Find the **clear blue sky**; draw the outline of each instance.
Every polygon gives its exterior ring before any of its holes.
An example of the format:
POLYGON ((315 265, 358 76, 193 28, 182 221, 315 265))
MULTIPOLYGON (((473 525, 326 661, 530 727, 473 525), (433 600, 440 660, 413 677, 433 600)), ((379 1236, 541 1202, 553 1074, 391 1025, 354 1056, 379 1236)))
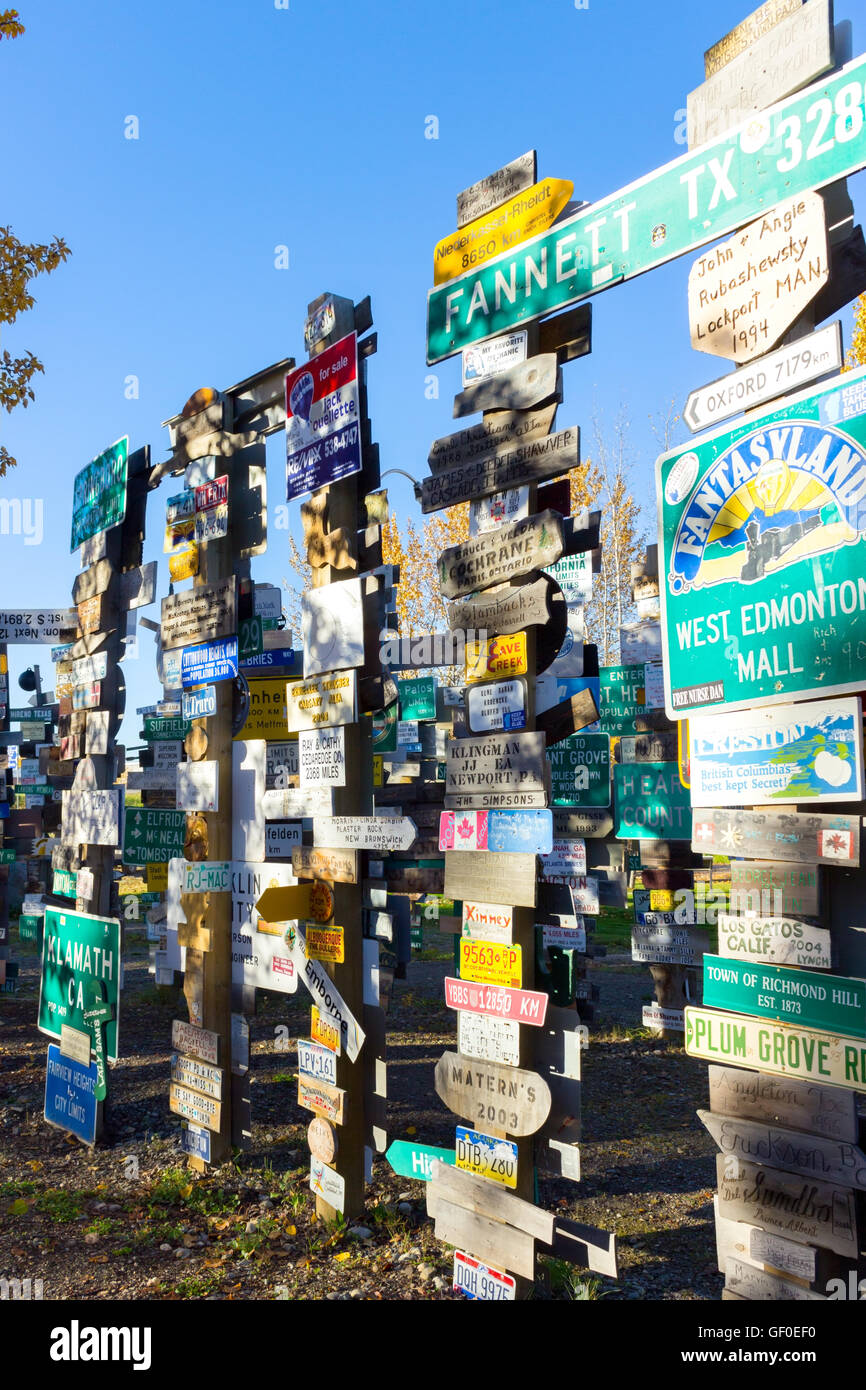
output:
MULTIPOLYGON (((380 350, 370 369, 371 411, 383 463, 422 477, 430 440, 451 429, 451 396, 459 387, 459 357, 439 365, 440 399, 425 400, 425 306, 435 242, 454 228, 457 191, 529 148, 537 148, 540 174, 573 179, 576 196, 593 202, 686 151, 675 139, 687 92, 703 80, 703 51, 754 7, 750 0, 713 0, 712 4, 594 0, 581 10, 570 0, 439 0, 434 4, 373 0, 290 0, 286 10, 267 0, 97 0, 17 0, 28 33, 0 47, 0 119, 4 149, 0 219, 28 241, 62 234, 73 250, 67 264, 34 285, 38 305, 3 335, 10 352, 33 349, 46 363, 34 406, 1 420, 2 438, 20 464, 0 485, 0 496, 44 499, 44 542, 0 535, 0 609, 23 603, 67 604, 78 560, 68 552, 73 475, 97 453, 125 433, 132 449, 149 442, 156 462, 168 453, 162 424, 200 386, 226 387, 283 356, 303 357, 302 327, 307 303, 324 290, 372 300, 380 350), (274 269, 275 246, 289 247, 290 269, 274 269), (128 115, 139 117, 140 139, 123 138, 128 115), (424 139, 428 115, 439 117, 439 140, 424 139), (129 375, 139 377, 139 400, 124 398, 129 375)), ((722 360, 693 352, 689 344, 686 293, 690 256, 595 297, 593 355, 568 367, 560 425, 580 424, 589 454, 594 410, 610 421, 624 404, 631 420, 636 486, 648 532, 654 532, 652 465, 657 450, 649 419, 725 371, 722 360)), ((126 664, 131 709, 157 697, 152 636, 144 633, 139 662, 126 664)), ((278 583, 286 573, 286 532, 271 531, 269 552, 254 563, 254 577, 278 583)), ((276 435, 268 443, 270 500, 276 505, 284 495, 284 440, 276 435)), ((145 558, 161 557, 165 486, 150 502, 145 558)), ((864 0, 840 0, 836 19, 853 19, 855 55, 866 37, 864 0)), ((397 511, 415 510, 408 483, 393 477, 385 481, 397 511)), ((12 648, 14 673, 35 656, 50 671, 47 648, 12 648)), ((848 181, 856 209, 863 211, 866 175, 848 181)), ((133 744, 140 726, 133 714, 122 733, 133 744)), ((162 563, 159 593, 167 593, 167 567, 162 563)))

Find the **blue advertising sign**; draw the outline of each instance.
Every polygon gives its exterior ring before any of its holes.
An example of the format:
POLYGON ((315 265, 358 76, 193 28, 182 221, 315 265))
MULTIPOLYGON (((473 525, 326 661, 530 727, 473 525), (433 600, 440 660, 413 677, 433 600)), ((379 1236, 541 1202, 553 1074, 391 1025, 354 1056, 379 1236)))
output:
POLYGON ((75 1135, 89 1146, 95 1144, 97 1111, 96 1093, 98 1068, 95 1061, 86 1066, 63 1055, 58 1045, 50 1044, 48 1048, 44 1110, 44 1117, 47 1122, 75 1135))
POLYGON ((216 686, 210 685, 202 689, 190 690, 184 690, 182 696, 182 713, 184 721, 216 715, 216 686))
POLYGON ((184 688, 209 682, 236 678, 238 674, 238 640, 237 635, 201 644, 183 649, 181 663, 181 681, 184 688))
POLYGON ((353 332, 326 349, 315 358, 286 375, 287 502, 359 471, 362 467, 357 364, 357 336, 353 332))

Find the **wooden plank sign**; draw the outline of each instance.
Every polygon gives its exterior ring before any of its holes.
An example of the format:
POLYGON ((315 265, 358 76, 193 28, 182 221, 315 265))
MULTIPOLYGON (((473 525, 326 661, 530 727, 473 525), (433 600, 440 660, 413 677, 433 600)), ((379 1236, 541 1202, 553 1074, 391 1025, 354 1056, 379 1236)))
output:
POLYGON ((171 1044, 174 1051, 199 1058, 215 1065, 219 1060, 219 1034, 200 1028, 181 1020, 172 1020, 171 1044))
POLYGON ((787 1129, 772 1123, 718 1115, 699 1108, 697 1114, 723 1154, 738 1161, 742 1159, 811 1178, 816 1177, 859 1191, 866 1189, 866 1156, 855 1144, 787 1129))
POLYGON ((545 734, 546 744, 548 748, 561 743, 597 721, 599 712, 592 692, 586 687, 559 703, 546 710, 536 714, 536 728, 545 734))
POLYGON ((237 631, 236 592, 236 579, 233 575, 219 583, 205 585, 163 598, 161 610, 161 639, 163 650, 206 642, 231 635, 237 631))
POLYGON ((563 548, 562 519, 558 514, 548 510, 488 533, 472 538, 446 549, 439 558, 439 575, 441 591, 445 597, 456 598, 501 582, 512 580, 546 566, 559 558, 563 548))
POLYGON ((818 871, 812 864, 791 864, 757 860, 733 860, 730 865, 731 885, 730 905, 732 913, 768 916, 816 916, 819 909, 819 894, 818 871))
POLYGON ((293 873, 299 878, 323 879, 327 881, 353 884, 358 882, 358 852, 353 850, 325 849, 294 845, 291 854, 293 873))
POLYGON ((450 630, 485 630, 501 636, 519 632, 528 627, 546 623, 549 618, 549 598, 553 584, 543 574, 523 582, 507 583, 500 588, 449 604, 447 619, 450 630))
MULTIPOLYGON (((704 53, 705 78, 710 78, 740 55, 748 51, 756 41, 780 23, 785 16, 801 9, 802 0, 765 0, 762 4, 704 53)), ((534 176, 529 182, 534 182, 534 176)))
POLYGON ((171 1111, 198 1125, 215 1132, 219 1132, 221 1117, 221 1103, 177 1083, 171 1081, 169 1095, 171 1111))
POLYGON ((534 1278, 535 1264, 535 1243, 532 1237, 499 1221, 472 1212, 441 1197, 436 1203, 434 1234, 436 1238, 450 1245, 466 1248, 491 1265, 500 1266, 530 1280, 534 1278))
POLYGON ((730 1220, 748 1222, 769 1231, 803 1243, 824 1247, 844 1256, 857 1257, 858 1242, 854 1192, 829 1183, 810 1179, 740 1160, 735 1165, 718 1154, 717 1159, 718 1210, 721 1216, 730 1220))
POLYGON ((457 196, 457 227, 461 228, 477 218, 489 212, 535 183, 537 176, 537 155, 532 149, 461 192, 457 196))
POLYGON ((459 1156, 454 1166, 436 1159, 431 1165, 431 1177, 426 1192, 428 1214, 435 1218, 438 1202, 445 1200, 461 1208, 490 1218, 514 1229, 523 1231, 534 1238, 547 1244, 553 1240, 555 1218, 553 1214, 534 1204, 505 1191, 501 1185, 468 1171, 460 1165, 459 1156))
POLYGON ((774 1122, 792 1129, 849 1142, 856 1141, 858 1134, 858 1120, 856 1099, 853 1091, 818 1085, 788 1077, 782 1078, 720 1065, 710 1065, 708 1072, 711 1110, 716 1114, 774 1122))
POLYGON ((438 846, 441 851, 482 851, 537 854, 549 854, 553 848, 552 813, 546 809, 528 810, 493 809, 460 812, 446 811, 440 813, 438 846))
POLYGON ((751 806, 756 803, 841 802, 864 799, 863 748, 863 716, 859 697, 774 706, 736 713, 692 717, 688 720, 691 806, 751 806))
MULTIPOLYGON (((451 507, 465 501, 475 501, 567 472, 580 465, 580 435, 576 426, 553 434, 523 442, 505 445, 498 451, 479 456, 422 480, 421 491, 422 512, 426 514, 451 507)), ((470 389, 471 392, 489 392, 507 374, 501 373, 494 378, 470 389)), ((561 552, 547 557, 551 564, 560 557, 561 552)), ((533 363, 542 360, 535 356, 533 363)))
POLYGON ((733 857, 781 860, 787 862, 824 864, 851 868, 859 865, 860 839, 860 818, 856 816, 712 809, 695 810, 692 831, 692 849, 703 854, 727 854, 733 857))
POLYGON ((463 898, 462 935, 471 939, 508 943, 512 942, 513 922, 513 907, 491 903, 477 902, 463 898))
POLYGON ((793 1024, 782 1024, 690 1006, 685 1009, 685 1048, 688 1055, 757 1070, 814 1081, 820 1084, 847 1087, 857 1091, 866 1091, 866 1047, 849 1039, 801 1028, 793 1024))
POLYGON ((446 852, 444 888, 445 895, 456 900, 463 900, 474 895, 484 900, 504 895, 515 906, 534 907, 536 902, 536 858, 534 854, 518 853, 495 853, 483 850, 460 853, 446 852))
POLYGON ((340 1124, 344 1123, 346 1092, 337 1087, 301 1074, 298 1078, 298 1104, 303 1108, 310 1110, 331 1123, 340 1124))
POLYGON ((454 398, 453 415, 458 418, 480 411, 511 410, 527 409, 547 399, 557 392, 560 381, 556 353, 535 354, 528 360, 515 364, 507 370, 496 374, 495 378, 483 380, 467 388, 454 398))
POLYGON ((470 463, 479 458, 500 453, 516 446, 548 435, 556 412, 556 403, 526 410, 498 410, 488 413, 483 420, 464 429, 436 439, 431 446, 428 455, 428 463, 432 474, 439 474, 470 463))
POLYGON ((493 1126, 517 1137, 534 1134, 542 1127, 550 1111, 551 1099, 549 1088, 543 1078, 530 1071, 503 1066, 497 1063, 472 1060, 454 1052, 446 1051, 436 1064, 434 1085, 437 1094, 453 1112, 477 1125, 493 1126))
MULTIPOLYGON (((535 732, 520 732, 450 740, 446 748, 445 808, 456 810, 475 808, 510 806, 516 808, 546 805, 545 772, 547 765, 544 749, 544 734, 535 732)), ((474 897, 483 897, 479 892, 474 897)))

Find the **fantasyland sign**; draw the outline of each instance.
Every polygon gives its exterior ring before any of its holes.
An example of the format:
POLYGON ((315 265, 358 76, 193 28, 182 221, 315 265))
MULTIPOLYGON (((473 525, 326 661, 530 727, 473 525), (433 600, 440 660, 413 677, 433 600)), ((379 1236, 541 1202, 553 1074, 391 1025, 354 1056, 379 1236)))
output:
POLYGON ((791 398, 775 411, 661 456, 656 468, 660 537, 661 589, 666 711, 672 719, 723 705, 728 710, 855 692, 866 683, 866 368, 791 398))
POLYGON ((499 334, 651 269, 735 230, 778 202, 843 178, 866 165, 866 124, 863 111, 866 56, 860 56, 844 68, 762 112, 756 112, 735 129, 647 175, 541 234, 428 293, 427 362, 436 363, 477 341, 499 334))

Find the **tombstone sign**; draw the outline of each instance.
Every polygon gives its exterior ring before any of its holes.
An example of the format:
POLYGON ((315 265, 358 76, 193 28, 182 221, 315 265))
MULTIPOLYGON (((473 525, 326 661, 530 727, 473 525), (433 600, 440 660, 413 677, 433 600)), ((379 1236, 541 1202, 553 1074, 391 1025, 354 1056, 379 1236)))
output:
POLYGON ((677 762, 661 763, 618 764, 614 766, 614 797, 616 837, 622 839, 690 840, 692 836, 692 814, 688 791, 681 785, 677 762))
POLYGON ((610 737, 607 733, 591 734, 577 733, 563 739, 548 751, 551 771, 552 806, 607 807, 611 801, 610 766, 610 737))
POLYGON ((105 1052, 110 1061, 118 1057, 118 1024, 120 973, 120 926, 119 921, 47 906, 44 918, 41 983, 38 1016, 38 1030, 60 1040, 61 1025, 65 1024, 84 1032, 89 1032, 84 1016, 90 1005, 90 987, 92 983, 106 987, 106 1004, 112 1008, 113 1016, 105 1025, 105 1052))
POLYGON ((563 546, 562 523, 559 515, 549 510, 493 531, 467 540, 446 549, 439 558, 439 575, 442 594, 449 598, 456 598, 544 567, 561 557, 563 546))
POLYGON ((358 393, 357 336, 352 332, 324 350, 311 360, 288 374, 286 380, 287 502, 361 471, 361 424, 358 393))
POLYGON ((776 965, 768 965, 756 970, 748 963, 707 954, 703 962, 703 1001, 707 1007, 714 1007, 780 1022, 793 1022, 804 1027, 819 1029, 858 1038, 866 1038, 866 981, 847 977, 812 973, 776 965))
POLYGON ((774 801, 785 803, 860 801, 864 797, 862 713, 860 699, 852 698, 773 706, 729 715, 725 713, 689 718, 690 789, 692 806, 745 806, 774 801))
POLYGON ((76 475, 73 488, 73 507, 70 551, 73 551, 90 538, 121 523, 126 516, 128 449, 128 437, 123 437, 97 457, 76 475))

